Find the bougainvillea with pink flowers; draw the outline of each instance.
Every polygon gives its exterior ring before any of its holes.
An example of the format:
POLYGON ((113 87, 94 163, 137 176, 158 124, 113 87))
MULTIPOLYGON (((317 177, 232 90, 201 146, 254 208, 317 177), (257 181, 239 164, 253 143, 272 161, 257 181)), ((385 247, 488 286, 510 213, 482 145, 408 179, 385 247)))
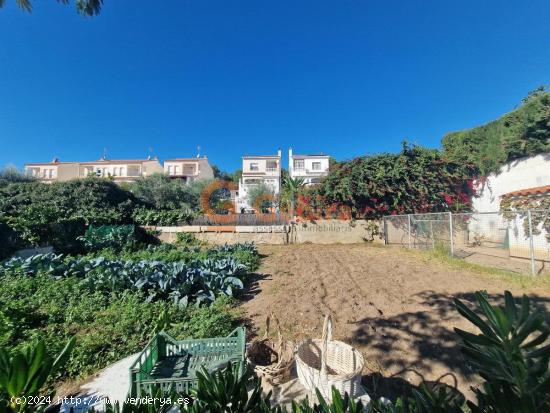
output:
POLYGON ((336 210, 340 212, 347 209, 349 215, 358 218, 377 218, 386 215, 448 211, 459 212, 470 210, 472 197, 476 194, 474 181, 478 170, 472 165, 448 160, 441 151, 404 144, 401 153, 361 157, 340 164, 336 170, 330 172, 321 184, 309 190, 298 199, 297 214, 306 218, 329 214, 333 215, 336 210))

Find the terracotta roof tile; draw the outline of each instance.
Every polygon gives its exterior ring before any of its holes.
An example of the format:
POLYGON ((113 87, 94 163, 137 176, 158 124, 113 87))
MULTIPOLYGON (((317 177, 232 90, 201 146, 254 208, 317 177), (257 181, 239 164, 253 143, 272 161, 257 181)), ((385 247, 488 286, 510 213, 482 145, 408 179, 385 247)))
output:
POLYGON ((537 187, 524 189, 511 192, 507 193, 501 196, 508 197, 524 196, 533 195, 541 195, 545 194, 550 193, 550 185, 545 185, 547 186, 543 186, 537 187))

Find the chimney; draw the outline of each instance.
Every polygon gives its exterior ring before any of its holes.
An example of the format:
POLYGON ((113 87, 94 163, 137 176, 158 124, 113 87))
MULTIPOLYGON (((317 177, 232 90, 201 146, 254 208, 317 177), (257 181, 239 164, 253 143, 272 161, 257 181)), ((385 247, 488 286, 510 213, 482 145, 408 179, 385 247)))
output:
POLYGON ((289 156, 289 158, 291 158, 293 154, 293 152, 292 147, 290 147, 288 152, 289 156))
POLYGON ((279 148, 277 152, 278 157, 281 157, 282 156, 282 152, 280 148, 279 148))

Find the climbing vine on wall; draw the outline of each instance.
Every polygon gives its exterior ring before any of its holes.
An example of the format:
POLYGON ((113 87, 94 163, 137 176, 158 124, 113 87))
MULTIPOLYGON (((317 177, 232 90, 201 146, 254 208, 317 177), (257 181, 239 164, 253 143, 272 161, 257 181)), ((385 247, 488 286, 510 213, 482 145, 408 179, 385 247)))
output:
POLYGON ((513 220, 519 217, 523 219, 524 233, 529 235, 529 223, 527 219, 527 211, 531 210, 531 216, 532 230, 534 235, 540 235, 544 229, 546 234, 546 238, 550 243, 550 194, 542 196, 531 196, 509 197, 504 197, 501 199, 500 206, 501 211, 504 211, 504 217, 509 220, 513 220))

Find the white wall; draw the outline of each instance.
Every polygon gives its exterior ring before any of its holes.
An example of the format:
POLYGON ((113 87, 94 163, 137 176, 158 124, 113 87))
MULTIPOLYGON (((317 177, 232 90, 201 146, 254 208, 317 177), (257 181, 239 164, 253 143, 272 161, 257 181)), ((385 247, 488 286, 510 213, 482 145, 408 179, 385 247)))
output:
POLYGON ((513 161, 503 166, 498 174, 491 174, 483 185, 478 186, 481 188, 480 197, 473 199, 472 205, 474 211, 481 212, 490 212, 499 211, 500 207, 500 199, 502 195, 513 191, 541 186, 550 185, 550 153, 529 157, 513 161))

